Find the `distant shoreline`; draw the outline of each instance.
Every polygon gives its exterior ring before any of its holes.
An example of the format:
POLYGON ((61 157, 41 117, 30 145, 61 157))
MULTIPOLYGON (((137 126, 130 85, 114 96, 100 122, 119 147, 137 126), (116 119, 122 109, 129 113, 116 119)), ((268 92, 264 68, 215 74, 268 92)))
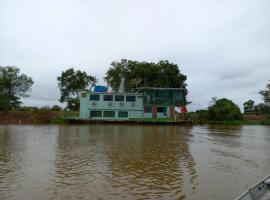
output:
POLYGON ((45 124, 43 125, 58 124, 66 124, 65 117, 69 115, 74 116, 78 116, 78 112, 71 112, 57 111, 47 110, 37 109, 39 110, 19 111, 0 112, 0 124, 23 124, 36 125, 40 125, 45 124))
MULTIPOLYGON (((38 125, 69 124, 68 119, 67 121, 66 117, 77 117, 79 116, 79 112, 69 111, 70 112, 64 111, 41 110, 34 110, 30 111, 18 111, 0 112, 0 125, 15 124, 38 125)), ((220 121, 198 120, 192 120, 192 124, 195 125, 270 125, 270 121, 269 117, 261 116, 244 115, 244 119, 242 120, 226 121, 220 121)))

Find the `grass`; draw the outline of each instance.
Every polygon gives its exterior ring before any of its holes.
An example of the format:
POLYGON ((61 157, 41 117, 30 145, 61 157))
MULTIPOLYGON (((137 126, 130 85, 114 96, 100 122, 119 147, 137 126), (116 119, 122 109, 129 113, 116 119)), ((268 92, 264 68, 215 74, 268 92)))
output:
POLYGON ((270 120, 251 121, 245 120, 233 120, 231 121, 193 121, 193 125, 270 125, 270 120))
POLYGON ((15 110, 7 112, 0 112, 0 124, 66 124, 67 122, 66 117, 78 117, 79 113, 80 112, 68 111, 55 111, 43 109, 39 109, 37 110, 22 110, 24 111, 19 110, 15 110))
POLYGON ((208 121, 207 116, 201 115, 191 115, 191 118, 193 118, 193 124, 206 125, 208 124, 213 125, 270 125, 270 116, 268 115, 254 115, 247 114, 243 115, 243 120, 209 120, 208 121))
POLYGON ((270 125, 270 119, 266 119, 266 120, 261 121, 260 125, 270 125))
POLYGON ((67 124, 68 124, 68 123, 67 119, 66 119, 62 117, 61 118, 57 118, 50 120, 50 124, 56 125, 67 124))

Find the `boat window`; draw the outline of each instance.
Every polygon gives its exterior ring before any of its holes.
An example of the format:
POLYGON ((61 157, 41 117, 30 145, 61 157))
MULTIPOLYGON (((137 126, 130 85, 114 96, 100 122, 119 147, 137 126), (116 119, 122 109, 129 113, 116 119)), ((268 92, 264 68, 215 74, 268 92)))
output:
POLYGON ((119 111, 118 113, 118 117, 121 118, 127 118, 128 116, 128 112, 126 111, 119 111))
POLYGON ((103 100, 106 101, 113 101, 113 95, 104 95, 103 100))
POLYGON ((90 95, 90 101, 99 101, 99 95, 90 95))
POLYGON ((157 112, 160 113, 166 113, 167 112, 167 108, 165 107, 157 107, 157 112))
POLYGON ((126 96, 126 101, 129 102, 135 102, 136 100, 136 96, 126 96))
POLYGON ((103 113, 103 117, 115 117, 115 111, 104 111, 103 113))
POLYGON ((97 110, 94 110, 90 112, 90 117, 102 117, 102 112, 97 110))
POLYGON ((124 101, 124 95, 116 95, 115 97, 115 101, 124 101))

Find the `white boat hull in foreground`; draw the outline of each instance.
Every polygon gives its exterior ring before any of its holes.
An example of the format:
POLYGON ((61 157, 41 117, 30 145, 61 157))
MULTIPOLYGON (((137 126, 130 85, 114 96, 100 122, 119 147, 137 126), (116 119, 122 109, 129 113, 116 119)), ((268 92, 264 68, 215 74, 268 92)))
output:
POLYGON ((270 176, 267 176, 249 189, 248 191, 244 193, 235 200, 270 200, 270 176))

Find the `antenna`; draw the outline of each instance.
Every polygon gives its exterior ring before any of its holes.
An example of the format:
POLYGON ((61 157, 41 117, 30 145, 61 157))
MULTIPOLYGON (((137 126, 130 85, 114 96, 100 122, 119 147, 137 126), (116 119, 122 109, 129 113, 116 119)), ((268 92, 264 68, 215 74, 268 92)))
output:
POLYGON ((123 76, 121 79, 120 87, 119 85, 118 93, 124 93, 125 89, 125 79, 123 76))

